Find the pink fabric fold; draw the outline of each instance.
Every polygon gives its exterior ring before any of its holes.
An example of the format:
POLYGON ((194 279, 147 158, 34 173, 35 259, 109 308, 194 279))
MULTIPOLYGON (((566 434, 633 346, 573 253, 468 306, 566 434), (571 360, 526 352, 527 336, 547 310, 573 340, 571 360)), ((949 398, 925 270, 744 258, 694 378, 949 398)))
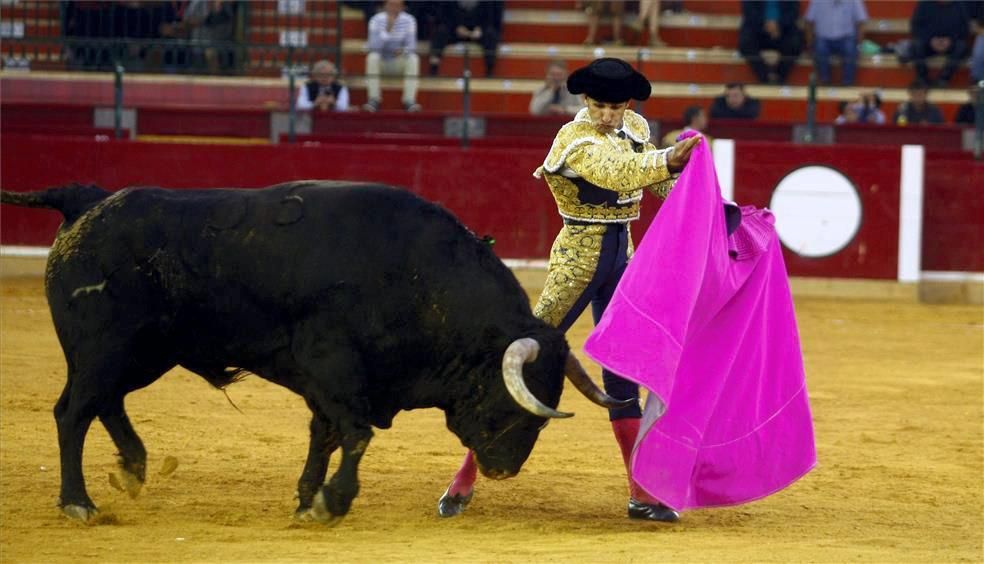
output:
POLYGON ((771 495, 807 473, 816 463, 814 436, 798 334, 788 280, 771 213, 748 206, 741 208, 742 222, 733 235, 727 234, 720 191, 709 151, 702 142, 645 235, 602 318, 586 342, 585 353, 605 367, 651 391, 630 465, 634 479, 650 494, 677 510, 737 504, 771 495))

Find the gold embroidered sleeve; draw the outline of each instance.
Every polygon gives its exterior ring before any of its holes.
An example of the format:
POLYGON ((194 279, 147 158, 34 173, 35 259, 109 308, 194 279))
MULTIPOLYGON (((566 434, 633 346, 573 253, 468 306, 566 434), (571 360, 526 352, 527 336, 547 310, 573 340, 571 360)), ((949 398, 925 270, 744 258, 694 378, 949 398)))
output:
POLYGON ((678 174, 674 174, 669 179, 647 186, 648 191, 655 196, 661 199, 665 199, 673 188, 679 176, 678 174))
POLYGON ((655 150, 638 153, 617 151, 601 144, 584 144, 571 151, 565 162, 566 166, 575 172, 578 176, 599 187, 623 193, 632 193, 642 188, 668 180, 672 177, 666 166, 666 150, 655 150))
MULTIPOLYGON (((674 186, 680 175, 679 173, 669 173, 669 177, 666 179, 652 184, 646 187, 648 192, 661 199, 665 199, 674 186)), ((664 153, 664 159, 668 157, 671 150, 667 149, 663 151, 664 153)), ((648 142, 646 145, 647 149, 653 145, 648 142)))

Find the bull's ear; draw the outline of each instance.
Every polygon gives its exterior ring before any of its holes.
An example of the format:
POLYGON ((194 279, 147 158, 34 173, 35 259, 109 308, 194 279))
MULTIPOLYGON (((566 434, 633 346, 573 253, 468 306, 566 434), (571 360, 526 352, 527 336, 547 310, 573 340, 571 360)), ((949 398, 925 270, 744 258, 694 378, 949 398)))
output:
POLYGON ((565 375, 582 394, 597 405, 611 409, 616 409, 630 406, 638 400, 633 399, 619 400, 610 396, 598 387, 591 379, 572 352, 570 352, 565 363, 565 375))
POLYGON ((508 346, 503 356, 502 367, 503 379, 508 392, 519 405, 532 414, 546 418, 565 418, 573 416, 573 413, 561 412, 549 407, 538 400, 526 386, 522 370, 523 364, 534 361, 539 353, 540 345, 536 340, 529 338, 522 338, 514 341, 508 346))

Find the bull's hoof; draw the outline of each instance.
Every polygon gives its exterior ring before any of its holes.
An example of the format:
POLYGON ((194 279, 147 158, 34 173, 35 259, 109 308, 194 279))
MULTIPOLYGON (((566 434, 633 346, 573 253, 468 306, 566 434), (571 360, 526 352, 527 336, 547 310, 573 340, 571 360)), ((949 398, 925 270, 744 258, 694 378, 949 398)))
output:
POLYGON ((300 523, 312 523, 317 522, 317 520, 313 513, 313 508, 308 507, 303 509, 298 509, 294 512, 293 517, 294 521, 300 523))
POLYGON ((66 505, 62 507, 62 512, 70 519, 84 523, 91 523, 94 518, 98 514, 98 510, 94 507, 88 507, 80 505, 66 505))
POLYGON ((627 512, 630 519, 645 520, 663 522, 675 522, 679 521, 679 514, 672 509, 661 503, 651 504, 646 504, 639 502, 634 499, 629 499, 627 512))
POLYGON ((328 508, 323 492, 319 490, 314 498, 312 507, 304 512, 299 511, 295 513, 295 519, 302 520, 309 519, 328 526, 334 526, 340 523, 344 516, 341 514, 337 515, 332 513, 328 508), (297 516, 301 512, 302 516, 297 516), (302 514, 306 513, 306 516, 302 514))
POLYGON ((438 512, 439 516, 444 518, 456 516, 464 511, 471 500, 473 496, 474 490, 465 495, 457 494, 453 495, 449 494, 450 486, 440 498, 438 504, 438 512))
POLYGON ((137 498, 141 491, 143 483, 138 476, 121 468, 119 476, 113 473, 108 474, 109 483, 112 487, 122 492, 126 492, 131 498, 137 498))

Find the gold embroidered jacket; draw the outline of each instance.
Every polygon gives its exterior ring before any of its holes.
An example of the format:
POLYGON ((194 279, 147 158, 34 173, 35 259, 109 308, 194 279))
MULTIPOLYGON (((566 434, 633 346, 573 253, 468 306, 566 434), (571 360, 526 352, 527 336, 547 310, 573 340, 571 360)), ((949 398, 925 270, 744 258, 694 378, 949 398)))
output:
POLYGON ((667 168, 666 162, 670 149, 659 150, 649 141, 650 133, 649 125, 642 116, 630 110, 626 110, 623 119, 624 140, 614 133, 604 134, 593 127, 585 107, 559 131, 543 165, 534 175, 544 177, 557 203, 560 216, 569 219, 600 223, 624 223, 638 219, 643 190, 647 189, 658 197, 665 198, 676 179, 667 168))

